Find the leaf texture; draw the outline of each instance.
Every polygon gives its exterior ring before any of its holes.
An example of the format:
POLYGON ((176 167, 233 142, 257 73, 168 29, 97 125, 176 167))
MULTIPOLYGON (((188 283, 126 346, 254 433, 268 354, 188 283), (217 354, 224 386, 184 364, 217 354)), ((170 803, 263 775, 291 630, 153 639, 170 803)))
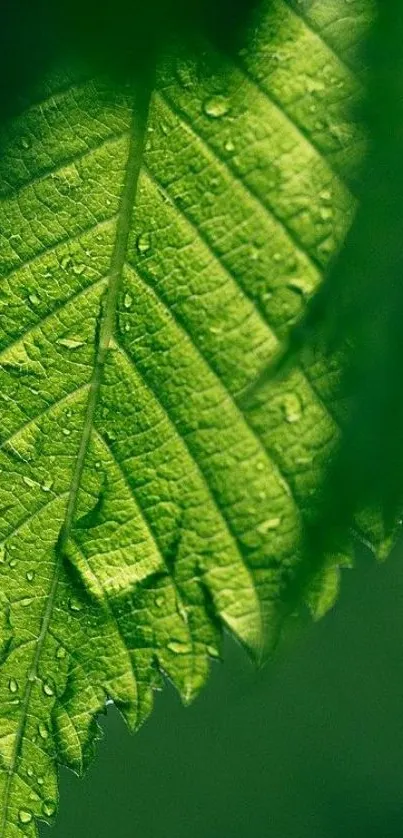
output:
MULTIPOLYGON (((224 625, 258 657, 278 637, 284 592, 301 557, 300 538, 314 493, 339 433, 331 398, 333 373, 318 363, 271 384, 254 410, 243 410, 241 397, 287 336, 341 244, 356 207, 348 186, 363 152, 363 139, 349 112, 362 93, 354 65, 372 13, 370 1, 266 2, 249 46, 231 61, 206 50, 197 62, 186 55, 160 66, 145 128, 145 106, 130 88, 112 94, 107 82, 61 73, 50 77, 26 111, 3 129, 1 162, 0 409, 1 606, 0 735, 0 838, 35 836, 38 820, 52 821, 57 808, 57 762, 82 772, 91 756, 97 736, 96 716, 111 698, 135 729, 151 710, 153 691, 166 675, 187 703, 207 680, 210 659, 218 657, 224 625)), ((317 616, 329 607, 337 590, 337 565, 348 557, 334 555, 319 579, 313 580, 309 602, 317 616)))

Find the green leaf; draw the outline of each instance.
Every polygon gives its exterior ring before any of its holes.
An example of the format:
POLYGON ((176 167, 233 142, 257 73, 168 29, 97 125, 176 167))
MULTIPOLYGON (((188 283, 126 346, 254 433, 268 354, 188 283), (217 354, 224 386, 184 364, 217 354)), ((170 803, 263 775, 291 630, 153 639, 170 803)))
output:
MULTIPOLYGON (((3 129, 1 166, 0 404, 1 408, 0 495, 1 521, 0 838, 36 834, 36 819, 52 820, 57 807, 56 762, 84 771, 98 734, 95 718, 111 698, 134 729, 151 710, 153 691, 166 675, 188 703, 205 683, 211 658, 220 657, 222 627, 227 627, 259 660, 277 640, 290 582, 302 559, 301 535, 338 434, 333 405, 325 405, 323 376, 331 386, 333 373, 319 361, 311 368, 297 368, 265 389, 258 405, 246 411, 241 399, 268 360, 275 357, 342 242, 356 207, 348 187, 363 152, 363 136, 351 121, 350 110, 362 93, 355 67, 357 47, 371 19, 371 2, 342 5, 332 0, 298 4, 277 0, 265 4, 249 45, 232 61, 206 49, 196 61, 187 55, 161 63, 148 110, 148 88, 111 90, 107 82, 60 72, 47 80, 26 112, 3 129)), ((345 553, 331 556, 304 595, 314 614, 322 614, 335 599, 339 565, 351 560, 345 553)))

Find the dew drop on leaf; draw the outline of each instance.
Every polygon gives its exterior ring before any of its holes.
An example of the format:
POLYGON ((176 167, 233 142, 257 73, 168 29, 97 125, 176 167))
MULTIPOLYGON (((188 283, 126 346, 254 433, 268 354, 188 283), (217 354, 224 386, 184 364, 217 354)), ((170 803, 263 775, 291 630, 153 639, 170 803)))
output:
POLYGON ((20 823, 26 825, 24 824, 29 824, 32 820, 33 816, 31 812, 28 810, 24 809, 20 809, 18 815, 20 823))
POLYGON ((42 810, 44 815, 48 817, 50 817, 54 815, 56 810, 56 805, 54 801, 49 799, 43 802, 42 810))
MULTIPOLYGON (((47 726, 45 723, 41 722, 38 726, 38 732, 40 737, 44 740, 48 739, 49 735, 49 731, 47 726)), ((39 783, 39 779, 38 777, 38 781, 39 783)))
POLYGON ((189 645, 185 643, 178 641, 172 641, 167 644, 168 649, 175 654, 188 654, 191 650, 189 645))
POLYGON ((18 683, 14 678, 10 678, 9 683, 9 689, 11 693, 15 694, 18 690, 19 688, 18 683))
POLYGON ((257 527, 257 531, 261 534, 265 535, 268 531, 274 530, 278 528, 281 522, 281 517, 273 517, 263 522, 257 527))
POLYGON ((142 255, 148 252, 151 248, 151 243, 150 234, 146 232, 147 233, 142 233, 138 235, 136 243, 137 251, 142 255))
POLYGON ((296 463, 302 465, 308 465, 312 463, 312 458, 307 456, 296 457, 296 463))
POLYGON ((30 148, 32 143, 30 138, 26 136, 23 136, 21 139, 21 144, 22 148, 26 150, 30 148))
POLYGON ((52 685, 47 681, 46 680, 43 684, 43 691, 46 696, 50 697, 54 695, 55 691, 52 685))
POLYGON ((35 571, 33 570, 29 570, 26 574, 26 578, 28 582, 32 582, 34 579, 35 575, 35 571))
POLYGON ((132 296, 128 293, 126 293, 124 299, 124 305, 126 309, 130 309, 131 306, 133 301, 132 298, 132 296))
POLYGON ((72 263, 71 255, 67 255, 61 258, 60 265, 63 271, 67 270, 71 265, 72 263))
POLYGON ((57 340, 57 344, 61 346, 70 350, 76 349, 84 345, 84 341, 79 338, 62 338, 57 340))
POLYGON ((204 102, 203 107, 204 113, 208 116, 212 118, 219 118, 224 116, 228 113, 229 109, 229 105, 228 101, 224 96, 220 95, 216 95, 211 97, 204 102))
POLYGON ((165 602, 165 600, 164 596, 157 596, 155 602, 157 607, 159 608, 163 606, 165 602))
POLYGON ((41 484, 41 489, 45 492, 49 492, 51 489, 53 485, 53 479, 49 477, 41 484))
POLYGON ((29 302, 33 305, 37 305, 40 303, 40 299, 39 298, 36 294, 32 293, 28 295, 29 302))
POLYGON ((60 660, 65 658, 67 653, 66 652, 65 648, 63 646, 59 646, 56 652, 56 658, 60 660))
POLYGON ((285 418, 288 423, 294 423, 299 421, 301 417, 302 413, 302 408, 300 400, 296 394, 290 393, 285 396, 283 403, 283 407, 285 418))
POLYGON ((313 286, 312 281, 303 277, 297 277, 288 283, 288 288, 292 291, 297 293, 303 297, 310 295, 314 290, 313 286))
POLYGON ((72 269, 74 274, 77 275, 81 275, 85 270, 85 265, 81 264, 74 264, 72 269))

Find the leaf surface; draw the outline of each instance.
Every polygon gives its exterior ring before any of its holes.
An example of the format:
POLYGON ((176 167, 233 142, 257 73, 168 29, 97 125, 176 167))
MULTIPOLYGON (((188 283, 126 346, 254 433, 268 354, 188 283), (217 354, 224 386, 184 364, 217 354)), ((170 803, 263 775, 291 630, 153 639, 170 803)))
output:
MULTIPOLYGON (((210 658, 219 657, 222 627, 227 626, 258 658, 277 639, 288 582, 301 557, 301 532, 316 488, 339 433, 330 397, 332 372, 318 364, 310 370, 298 368, 268 388, 253 411, 242 408, 242 396, 286 338, 342 241, 356 208, 348 186, 363 151, 363 138, 349 117, 362 88, 352 68, 371 16, 371 2, 347 3, 287 3, 277 0, 265 3, 249 46, 233 61, 208 51, 196 62, 185 55, 160 66, 147 117, 146 92, 112 91, 103 80, 54 74, 26 111, 3 130, 1 163, 0 478, 1 538, 0 837, 35 836, 37 819, 52 820, 57 808, 56 762, 61 762, 81 773, 90 758, 97 735, 96 716, 111 698, 135 729, 151 710, 153 691, 167 675, 186 702, 192 700, 207 679, 210 658)), ((347 557, 334 555, 307 597, 316 615, 326 610, 337 591, 337 565, 347 557)))

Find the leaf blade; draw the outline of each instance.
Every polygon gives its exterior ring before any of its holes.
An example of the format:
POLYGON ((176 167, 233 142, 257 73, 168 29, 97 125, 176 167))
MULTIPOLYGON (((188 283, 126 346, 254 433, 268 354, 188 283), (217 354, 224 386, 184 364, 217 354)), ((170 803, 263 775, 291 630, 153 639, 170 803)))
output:
MULTIPOLYGON (((152 707, 152 691, 165 673, 188 702, 208 677, 209 658, 218 656, 223 624, 259 655, 268 629, 275 643, 282 614, 283 589, 299 560, 301 530, 337 430, 307 370, 297 369, 282 385, 273 385, 258 409, 244 412, 239 399, 268 357, 273 356, 319 283, 324 267, 341 242, 355 205, 338 172, 351 176, 351 151, 361 140, 351 132, 345 145, 328 127, 314 128, 311 105, 332 114, 332 126, 345 126, 345 106, 337 96, 330 104, 321 77, 323 67, 348 82, 349 96, 356 96, 356 86, 338 58, 282 1, 267 5, 257 44, 234 65, 219 56, 209 57, 214 75, 185 60, 161 69, 152 103, 146 148, 127 245, 119 249, 118 272, 124 284, 118 297, 117 328, 105 362, 99 402, 87 410, 92 370, 97 368, 97 344, 108 274, 119 234, 119 217, 127 159, 131 105, 126 92, 112 103, 102 82, 50 83, 50 92, 8 128, 3 159, 2 252, 4 324, 0 362, 4 399, 1 458, 5 565, 2 578, 10 605, 13 645, 2 668, 5 733, 1 740, 3 800, 1 835, 28 833, 37 818, 51 818, 57 802, 54 765, 57 756, 79 772, 84 769, 97 734, 93 720, 109 696, 121 707, 130 725, 138 726, 152 707), (315 59, 307 90, 288 86, 291 79, 302 80, 301 56, 307 43, 315 59), (55 549, 64 519, 68 524, 55 586, 55 549), (25 689, 19 705, 9 686, 17 674, 25 689)), ((326 578, 314 609, 324 610, 334 595, 335 582, 326 578)))

